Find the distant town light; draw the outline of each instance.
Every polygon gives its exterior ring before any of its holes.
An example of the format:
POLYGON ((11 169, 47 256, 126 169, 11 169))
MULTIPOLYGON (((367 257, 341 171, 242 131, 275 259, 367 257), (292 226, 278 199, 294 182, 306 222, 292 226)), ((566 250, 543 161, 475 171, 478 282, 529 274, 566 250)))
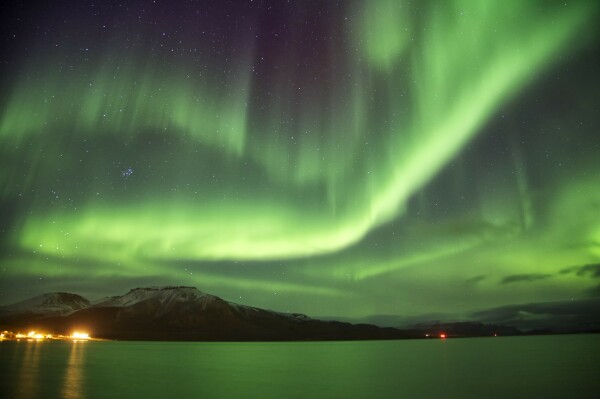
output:
POLYGON ((69 335, 56 334, 45 332, 40 332, 33 330, 26 333, 18 332, 15 333, 11 331, 3 330, 5 331, 0 331, 0 340, 15 340, 19 341, 22 339, 29 341, 37 340, 35 341, 50 340, 67 340, 78 341, 93 340, 87 332, 76 331, 69 335))
POLYGON ((72 333, 71 338, 75 340, 86 340, 90 338, 88 333, 75 331, 75 332, 72 333))
POLYGON ((441 335, 440 333, 440 338, 445 339, 446 338, 446 334, 442 333, 441 335))
POLYGON ((44 335, 35 331, 31 331, 27 334, 27 338, 34 339, 38 339, 36 340, 43 339, 44 339, 44 335))

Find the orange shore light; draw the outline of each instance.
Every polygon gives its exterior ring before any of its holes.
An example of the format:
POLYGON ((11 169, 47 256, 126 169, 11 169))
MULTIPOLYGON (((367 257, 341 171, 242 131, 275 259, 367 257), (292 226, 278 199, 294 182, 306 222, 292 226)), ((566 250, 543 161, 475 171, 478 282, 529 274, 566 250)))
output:
POLYGON ((76 331, 72 333, 71 338, 75 340, 86 340, 90 338, 88 333, 76 331))

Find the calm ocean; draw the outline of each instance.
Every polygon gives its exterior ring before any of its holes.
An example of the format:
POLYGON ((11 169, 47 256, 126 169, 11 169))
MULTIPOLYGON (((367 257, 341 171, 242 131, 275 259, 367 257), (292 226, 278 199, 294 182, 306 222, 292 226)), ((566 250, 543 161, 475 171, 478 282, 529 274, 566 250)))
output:
POLYGON ((465 339, 342 342, 248 343, 129 342, 0 342, 0 398, 264 398, 562 398, 600 398, 600 335, 564 335, 560 336, 509 337, 465 339))

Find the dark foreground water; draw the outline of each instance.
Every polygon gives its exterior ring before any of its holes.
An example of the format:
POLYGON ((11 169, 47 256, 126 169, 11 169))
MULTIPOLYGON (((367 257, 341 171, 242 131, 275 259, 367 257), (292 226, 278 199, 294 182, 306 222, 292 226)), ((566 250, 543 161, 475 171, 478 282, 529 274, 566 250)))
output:
POLYGON ((172 343, 148 342, 0 342, 0 398, 267 398, 552 398, 600 398, 600 335, 556 336, 431 340, 281 343, 172 343))

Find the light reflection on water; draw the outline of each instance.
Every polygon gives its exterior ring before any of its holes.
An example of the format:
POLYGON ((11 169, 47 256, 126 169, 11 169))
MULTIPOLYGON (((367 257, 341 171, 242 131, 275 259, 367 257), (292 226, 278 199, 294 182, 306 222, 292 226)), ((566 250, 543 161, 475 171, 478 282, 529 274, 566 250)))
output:
POLYGON ((66 341, 55 342, 42 340, 29 340, 25 339, 18 341, 3 341, 0 345, 0 398, 20 399, 49 398, 81 399, 87 397, 84 383, 86 370, 85 357, 85 341, 78 341, 74 342, 66 341))
POLYGON ((67 399, 79 399, 83 398, 83 379, 84 361, 85 347, 84 349, 85 342, 74 341, 71 346, 68 362, 66 368, 63 389, 63 397, 67 399))
POLYGON ((428 398, 433 397, 456 398, 596 398, 600 388, 600 381, 597 377, 597 364, 600 357, 600 333, 595 335, 431 340, 340 342, 220 343, 168 342, 26 342, 0 342, 0 398, 20 399, 39 398, 145 398, 285 398, 428 398))
POLYGON ((26 346, 20 348, 23 352, 23 359, 18 376, 18 389, 16 393, 16 398, 21 399, 35 398, 39 397, 38 392, 38 381, 40 362, 40 353, 41 343, 37 341, 27 341, 26 346))

